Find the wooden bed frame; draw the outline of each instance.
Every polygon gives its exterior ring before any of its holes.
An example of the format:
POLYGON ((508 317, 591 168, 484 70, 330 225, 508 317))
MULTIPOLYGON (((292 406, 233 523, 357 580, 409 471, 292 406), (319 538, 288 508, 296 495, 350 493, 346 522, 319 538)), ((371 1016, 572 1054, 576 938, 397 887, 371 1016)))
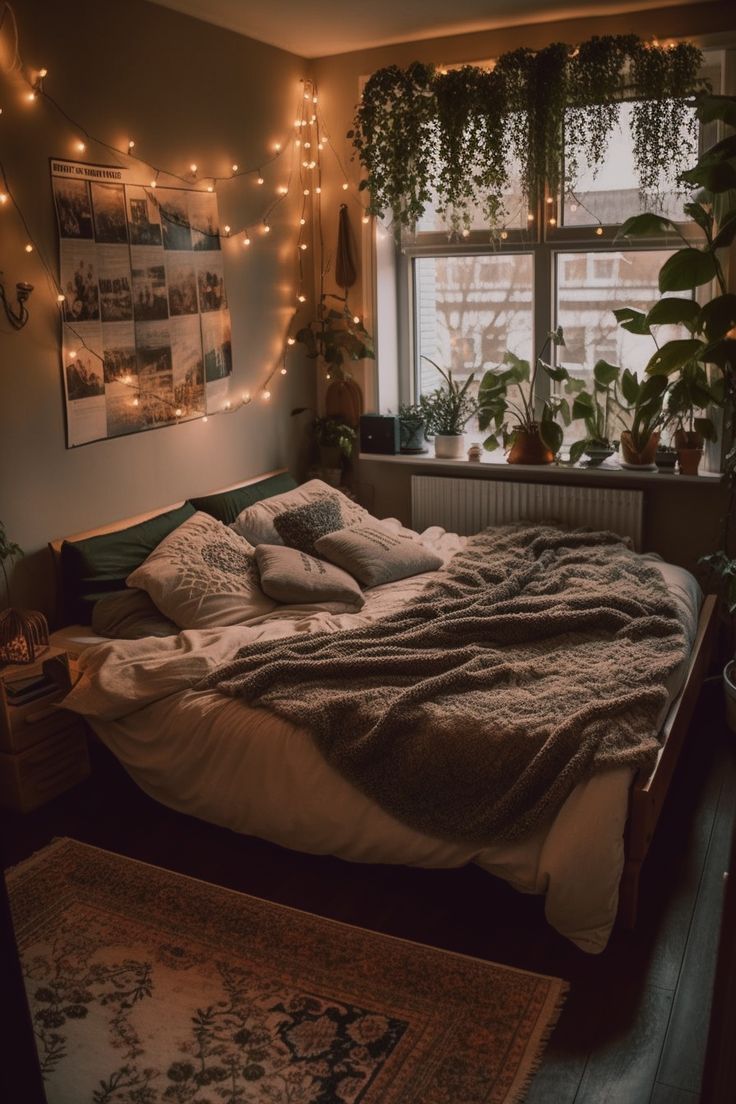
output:
MULTIPOLYGON (((625 929, 633 929, 636 920, 641 872, 670 784, 711 658, 717 632, 717 600, 714 595, 705 596, 701 610, 695 639, 682 689, 671 705, 662 729, 662 746, 656 763, 648 774, 638 773, 633 780, 630 792, 629 811, 625 832, 625 863, 620 885, 618 921, 625 929)), ((63 540, 79 540, 120 530, 182 505, 178 502, 117 522, 49 542, 60 591, 59 554, 63 540)), ((205 494, 215 494, 251 485, 269 477, 285 473, 287 469, 281 468, 223 488, 219 488, 205 494)))
POLYGON ((717 631, 717 597, 708 594, 703 601, 698 626, 683 686, 668 713, 662 729, 662 746, 656 763, 648 774, 638 773, 635 777, 630 791, 629 812, 625 834, 625 863, 620 885, 618 919, 623 927, 630 930, 635 926, 641 872, 669 787, 713 652, 717 631))

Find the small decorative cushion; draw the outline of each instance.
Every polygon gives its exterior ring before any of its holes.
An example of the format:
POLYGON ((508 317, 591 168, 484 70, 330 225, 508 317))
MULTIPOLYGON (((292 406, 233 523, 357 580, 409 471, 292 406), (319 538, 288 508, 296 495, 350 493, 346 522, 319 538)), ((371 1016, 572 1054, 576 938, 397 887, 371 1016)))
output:
POLYGON ((124 591, 126 577, 145 560, 164 538, 195 513, 194 508, 188 503, 126 528, 73 542, 63 541, 60 553, 64 623, 91 624, 93 605, 108 593, 124 591))
POLYGON ((327 534, 343 528, 344 524, 340 506, 334 497, 326 497, 316 499, 306 504, 283 512, 275 516, 273 523, 276 530, 285 545, 311 555, 315 554, 314 541, 327 534))
POLYGON ((311 502, 317 498, 331 497, 339 504, 344 526, 351 526, 370 519, 371 515, 344 495, 321 480, 314 479, 291 491, 277 495, 249 507, 241 512, 231 526, 234 531, 255 546, 262 543, 271 544, 284 544, 274 525, 274 518, 280 513, 311 502))
POLYGON ((315 543, 316 554, 345 569, 367 588, 421 573, 436 570, 443 566, 442 559, 426 548, 418 541, 395 531, 377 522, 368 522, 353 528, 339 530, 318 539, 315 543))
POLYGON ((162 637, 176 635, 179 631, 178 626, 160 613, 148 594, 144 590, 127 588, 125 590, 107 595, 95 603, 92 613, 92 628, 98 635, 119 639, 138 639, 149 636, 162 637))
POLYGON ((204 513, 197 512, 162 542, 141 566, 128 577, 127 586, 145 590, 162 613, 183 629, 197 629, 238 624, 271 611, 275 604, 260 588, 253 547, 227 527, 204 513))
POLYGON ((287 473, 281 473, 247 485, 215 494, 190 499, 189 501, 195 510, 207 513, 226 524, 230 525, 244 509, 267 498, 293 490, 297 487, 296 481, 287 473))
POLYGON ((330 612, 353 612, 363 607, 365 599, 357 583, 349 574, 338 567, 315 558, 295 548, 262 544, 255 548, 255 557, 259 568, 261 585, 265 593, 278 602, 292 604, 308 603, 329 606, 330 612))

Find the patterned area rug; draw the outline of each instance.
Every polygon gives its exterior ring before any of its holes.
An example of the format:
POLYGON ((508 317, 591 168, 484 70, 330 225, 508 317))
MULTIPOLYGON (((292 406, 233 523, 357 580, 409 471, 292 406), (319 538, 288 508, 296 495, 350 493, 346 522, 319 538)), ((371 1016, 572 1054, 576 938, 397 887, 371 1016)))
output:
POLYGON ((510 1104, 523 1096, 564 999, 565 982, 377 934, 204 883, 63 838, 8 873, 13 912, 49 1104, 480 1104, 510 1104))

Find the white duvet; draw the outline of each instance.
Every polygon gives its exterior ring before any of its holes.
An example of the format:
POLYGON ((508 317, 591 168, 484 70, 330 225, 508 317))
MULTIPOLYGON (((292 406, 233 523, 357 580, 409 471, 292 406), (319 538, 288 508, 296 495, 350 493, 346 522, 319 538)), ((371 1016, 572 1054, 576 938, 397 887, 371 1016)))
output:
MULTIPOLYGON (((357 614, 329 614, 314 608, 284 607, 248 625, 202 631, 182 631, 177 637, 105 642, 85 650, 80 659, 81 678, 63 705, 83 715, 144 791, 173 809, 304 852, 333 854, 352 861, 453 868, 472 861, 524 892, 545 894, 548 922, 585 951, 596 953, 605 947, 616 915, 631 771, 622 769, 605 772, 576 787, 552 821, 522 842, 476 847, 433 839, 400 823, 335 772, 322 758, 308 732, 268 712, 212 691, 200 692, 192 689, 201 678, 253 640, 353 627, 394 611, 435 577, 433 572, 368 590, 365 607, 357 614)), ((652 558, 681 608, 692 642, 702 596, 696 580, 686 571, 652 558)), ((434 526, 416 537, 447 560, 463 546, 465 539, 434 526)), ((685 669, 671 679, 670 700, 679 692, 685 669)))

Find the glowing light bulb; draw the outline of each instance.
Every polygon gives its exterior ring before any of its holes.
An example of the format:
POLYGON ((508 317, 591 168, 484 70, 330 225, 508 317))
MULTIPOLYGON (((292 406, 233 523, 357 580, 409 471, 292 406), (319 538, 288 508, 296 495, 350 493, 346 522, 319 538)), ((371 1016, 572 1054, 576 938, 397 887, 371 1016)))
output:
POLYGON ((231 404, 230 400, 227 400, 224 404, 224 409, 228 412, 231 408, 231 404))
POLYGON ((229 235, 231 231, 231 227, 228 225, 224 225, 224 230, 225 234, 229 235))
POLYGON ((299 139, 295 139, 295 145, 298 149, 301 145, 301 140, 299 139))
POLYGON ((466 238, 470 235, 470 230, 466 228, 465 227, 462 231, 462 235, 465 239, 466 238))
POLYGON ((310 189, 306 188, 303 191, 303 195, 305 196, 309 196, 310 192, 310 189))
POLYGON ((507 240, 508 236, 508 232, 504 230, 504 231, 501 232, 500 236, 502 240, 507 240))
POLYGON ((287 345, 292 346, 295 344, 295 339, 294 337, 290 337, 288 338, 287 339, 287 345))
POLYGON ((554 217, 550 217, 548 221, 549 225, 554 227, 557 223, 557 219, 554 217))
POLYGON ((3 192, 1 193, 0 194, 0 205, 3 205, 7 203, 9 198, 7 193, 3 192))
POLYGON ((553 197, 549 196, 546 200, 547 205, 552 205, 553 201, 553 197))
POLYGON ((131 404, 135 407, 139 407, 139 398, 137 397, 133 399, 133 403, 131 404))
POLYGON ((271 228, 268 224, 264 224, 263 229, 264 233, 270 233, 271 228))
POLYGON ((248 246, 252 243, 250 238, 246 236, 243 240, 243 244, 244 246, 248 246))
POLYGON ((322 191, 321 186, 317 186, 315 189, 315 193, 317 194, 321 194, 322 191))
POLYGON ((353 316, 353 321, 355 324, 359 324, 360 322, 360 317, 356 315, 353 316))
POLYGON ((288 189, 286 185, 281 185, 278 189, 278 193, 281 195, 285 195, 288 193, 288 189))
POLYGON ((321 152, 324 148, 324 146, 323 142, 319 142, 317 147, 321 152))
POLYGON ((578 209, 578 205, 575 203, 571 203, 570 206, 570 211, 575 213, 578 209))
POLYGON ((33 251, 33 246, 31 243, 27 243, 24 248, 25 248, 25 252, 30 253, 33 251))
MULTIPOLYGON (((316 115, 312 114, 310 118, 310 123, 312 123, 312 124, 316 122, 316 115)), ((302 125, 306 125, 306 121, 305 123, 302 125)))
POLYGON ((316 161, 310 161, 307 167, 311 170, 315 169, 316 165, 316 161))
POLYGON ((301 121, 300 119, 296 119, 294 124, 297 128, 301 127, 301 121))
POLYGON ((302 294, 301 294, 297 296, 298 302, 302 303, 306 302, 306 296, 302 294))
POLYGON ((74 349, 69 352, 69 358, 71 359, 75 359, 77 355, 77 353, 74 349))
POLYGON ((602 236, 604 231, 603 232, 603 227, 599 226, 600 227, 597 227, 595 232, 597 236, 602 236))
POLYGON ((306 224, 306 219, 302 217, 301 219, 300 217, 299 224, 302 226, 306 224))
POLYGON ((263 185, 264 183, 264 178, 260 175, 259 175, 256 181, 258 185, 263 185))
POLYGON ((311 147, 311 142, 305 142, 304 144, 304 148, 306 149, 310 149, 311 147))
POLYGON ((275 142, 274 145, 274 149, 277 153, 280 151, 282 147, 280 142, 275 142))
POLYGON ((27 95, 27 101, 32 102, 36 100, 36 92, 32 89, 27 95))
POLYGON ((282 376, 287 374, 287 369, 285 368, 281 368, 280 373, 282 376))
POLYGON ((349 186, 350 185, 346 182, 345 181, 342 185, 342 190, 348 190, 349 186))
POLYGON ((86 149, 86 144, 82 141, 80 140, 76 142, 76 149, 80 152, 84 152, 86 149))
POLYGON ((190 166, 190 170, 192 174, 196 174, 198 167, 196 163, 191 163, 190 166))
POLYGON ((533 222, 535 217, 533 213, 529 212, 527 216, 527 221, 529 222, 533 222))
POLYGON ((307 92, 304 93, 304 98, 305 100, 309 100, 310 98, 310 94, 307 92))
POLYGON ((202 420, 205 424, 208 420, 208 416, 206 415, 204 415, 202 419, 202 420))
POLYGON ((243 404, 247 404, 251 401, 251 397, 250 392, 246 391, 247 392, 244 392, 242 396, 242 400, 243 404))
POLYGON ((312 98, 312 103, 316 104, 318 102, 318 98, 317 95, 313 95, 312 98))
POLYGON ((150 183, 150 187, 154 190, 157 186, 157 182, 154 178, 150 183))
POLYGON ((301 162, 303 168, 308 168, 309 166, 309 162, 306 160, 305 160, 301 162))
POLYGON ((308 247, 306 243, 300 243, 300 247, 299 245, 300 250, 305 251, 306 251, 308 247))
POLYGON ((63 293, 59 293, 57 296, 57 302, 61 303, 65 302, 66 297, 63 293))
POLYGON ((39 77, 43 79, 47 76, 48 72, 47 68, 41 68, 39 71, 39 77))
POLYGON ((211 184, 207 186, 207 191, 211 193, 214 191, 214 186, 211 184))
POLYGON ((325 376, 326 381, 331 379, 331 375, 328 371, 325 376))
POLYGON ((271 396, 271 392, 269 390, 265 389, 262 392, 261 396, 263 401, 267 401, 270 400, 271 396))
POLYGON ((181 417, 182 413, 182 409, 178 407, 175 410, 175 416, 177 417, 181 417))
POLYGON ((128 150, 130 151, 134 149, 135 145, 135 141, 131 139, 128 142, 128 150))
POLYGON ((369 216, 366 215, 362 217, 362 222, 365 226, 366 225, 370 222, 369 216))
POLYGON ((233 173, 237 173, 239 168, 239 167, 237 163, 233 163, 231 167, 233 173))

